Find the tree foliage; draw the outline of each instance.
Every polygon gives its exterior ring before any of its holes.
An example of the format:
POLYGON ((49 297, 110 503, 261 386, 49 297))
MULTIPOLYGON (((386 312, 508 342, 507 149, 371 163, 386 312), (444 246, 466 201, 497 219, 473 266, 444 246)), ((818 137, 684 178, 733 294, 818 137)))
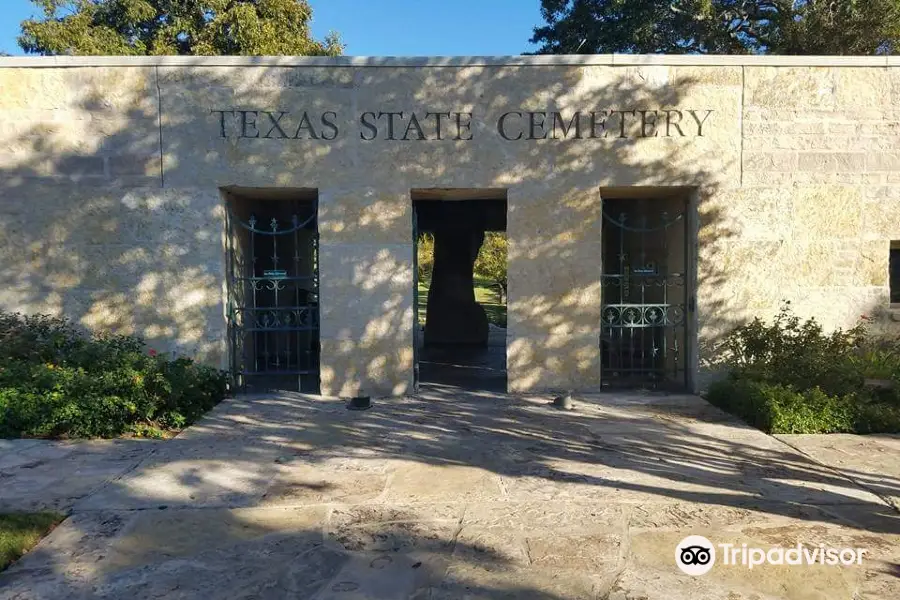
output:
POLYGON ((331 34, 322 42, 313 39, 309 27, 313 11, 306 0, 31 0, 42 9, 43 17, 24 21, 18 43, 26 52, 48 55, 72 54, 77 55, 339 55, 343 50, 336 34, 331 34))
POLYGON ((781 54, 867 55, 892 53, 900 36, 900 0, 542 0, 542 12, 546 25, 535 28, 531 42, 539 45, 538 54, 597 53, 707 53, 733 54, 756 53, 781 54))
POLYGON ((485 237, 474 266, 475 273, 492 281, 501 286, 505 293, 507 285, 507 264, 508 240, 505 232, 486 232, 485 237))

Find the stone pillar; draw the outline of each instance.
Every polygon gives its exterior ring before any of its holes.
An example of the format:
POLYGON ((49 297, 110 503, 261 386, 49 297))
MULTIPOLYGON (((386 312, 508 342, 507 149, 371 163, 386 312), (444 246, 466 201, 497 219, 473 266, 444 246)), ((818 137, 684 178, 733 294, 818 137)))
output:
POLYGON ((488 320, 482 306, 476 302, 474 294, 473 270, 475 261, 484 239, 484 231, 467 227, 463 223, 437 229, 434 233, 435 245, 434 267, 428 299, 425 338, 425 345, 450 344, 468 344, 486 346, 488 338, 488 320))
POLYGON ((401 190, 362 188, 327 190, 319 191, 319 242, 321 381, 322 394, 336 396, 372 395, 377 396, 397 396, 408 392, 413 380, 413 251, 411 203, 408 192, 401 190))
POLYGON ((601 200, 598 190, 587 186, 580 188, 570 184, 555 187, 532 185, 509 188, 509 219, 507 365, 508 390, 514 392, 557 391, 591 391, 599 388, 601 375, 600 333, 601 309, 601 200))

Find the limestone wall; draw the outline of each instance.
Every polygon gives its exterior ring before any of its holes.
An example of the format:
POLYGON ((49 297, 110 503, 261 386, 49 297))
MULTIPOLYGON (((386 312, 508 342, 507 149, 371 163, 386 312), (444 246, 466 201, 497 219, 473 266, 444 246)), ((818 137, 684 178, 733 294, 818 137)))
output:
POLYGON ((156 347, 195 353, 213 364, 225 365, 223 187, 317 189, 319 201, 323 394, 402 394, 412 380, 413 272, 411 190, 423 188, 505 188, 508 197, 509 275, 508 379, 511 391, 599 386, 601 196, 683 190, 695 207, 698 344, 693 358, 706 365, 722 332, 751 315, 771 316, 783 299, 829 326, 850 326, 858 315, 877 313, 885 328, 896 325, 888 308, 887 266, 889 239, 900 239, 900 116, 900 72, 885 58, 836 63, 814 58, 797 67, 788 59, 720 57, 596 57, 439 60, 106 58, 0 59, 0 309, 65 314, 88 326, 142 334, 156 347))

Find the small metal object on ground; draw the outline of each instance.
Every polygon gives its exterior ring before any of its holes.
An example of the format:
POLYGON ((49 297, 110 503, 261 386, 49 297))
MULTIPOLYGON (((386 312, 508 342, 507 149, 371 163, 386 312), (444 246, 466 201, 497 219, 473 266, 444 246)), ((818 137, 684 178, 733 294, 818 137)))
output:
POLYGON ((346 406, 347 410, 366 410, 371 408, 371 400, 369 396, 360 396, 358 397, 354 397, 350 399, 346 406))
POLYGON ((574 408, 573 398, 572 398, 571 394, 567 394, 555 397, 552 404, 555 408, 562 410, 573 410, 574 408))

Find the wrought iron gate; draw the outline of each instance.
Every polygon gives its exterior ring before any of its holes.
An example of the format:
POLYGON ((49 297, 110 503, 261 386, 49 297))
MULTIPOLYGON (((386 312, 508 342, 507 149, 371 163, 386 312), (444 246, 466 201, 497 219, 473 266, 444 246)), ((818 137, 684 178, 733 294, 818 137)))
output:
POLYGON ((317 209, 315 202, 295 202, 286 207, 283 202, 255 202, 254 209, 272 205, 269 214, 250 213, 245 221, 231 205, 227 213, 229 286, 227 314, 229 331, 231 367, 236 385, 246 392, 290 388, 309 393, 319 393, 319 299, 317 209))
POLYGON ((605 385, 638 386, 688 388, 688 317, 690 306, 688 233, 685 203, 660 200, 604 200, 602 237, 603 254, 601 329, 602 375, 605 385))

